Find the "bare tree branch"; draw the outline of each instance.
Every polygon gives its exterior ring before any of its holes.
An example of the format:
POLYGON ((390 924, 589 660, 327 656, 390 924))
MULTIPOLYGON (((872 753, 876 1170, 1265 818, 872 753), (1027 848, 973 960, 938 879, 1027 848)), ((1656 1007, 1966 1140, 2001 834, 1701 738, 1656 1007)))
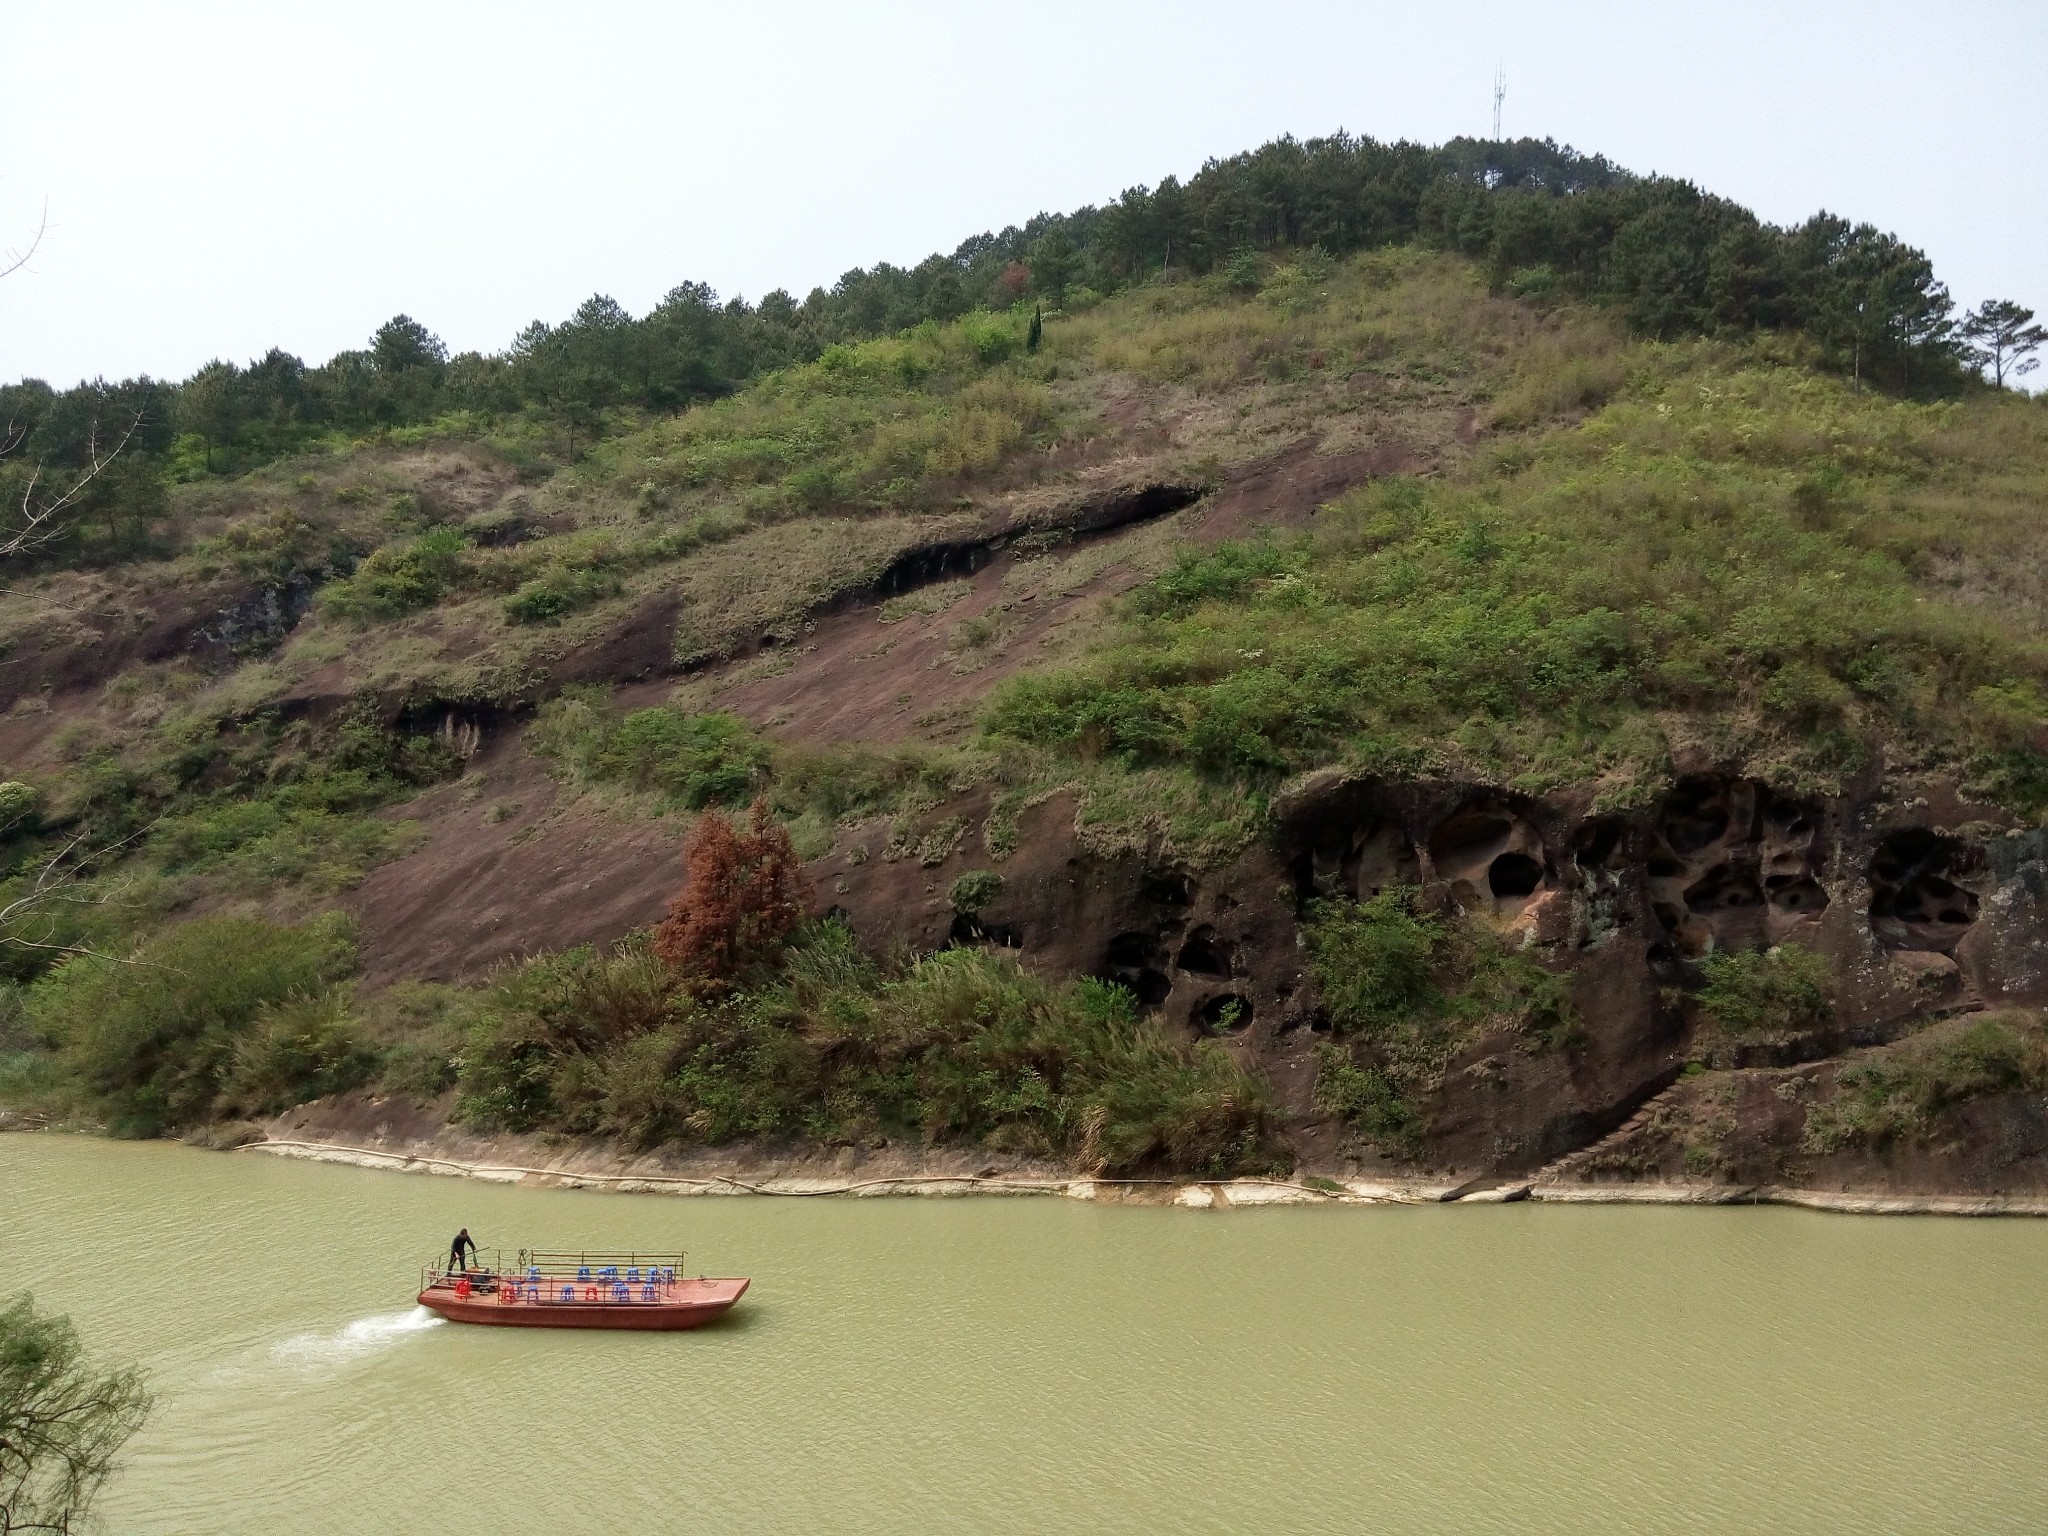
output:
MULTIPOLYGON (((37 461, 21 493, 18 509, 10 509, 11 530, 0 534, 0 559, 6 559, 54 541, 70 530, 59 515, 76 505, 105 468, 118 458, 144 420, 138 410, 111 449, 102 454, 97 416, 88 436, 86 468, 66 488, 53 492, 42 491, 45 465, 37 461)), ((38 250, 48 230, 48 205, 46 199, 38 227, 26 250, 0 255, 0 280, 23 268, 38 250)), ((19 450, 29 437, 30 425, 10 418, 0 430, 0 462, 19 450)))
POLYGON ((25 266, 33 257, 43 240, 47 231, 48 204, 46 199, 39 225, 26 250, 18 252, 10 251, 0 258, 0 279, 5 277, 25 266))
MULTIPOLYGON (((144 421, 143 413, 137 411, 110 450, 101 452, 99 424, 95 418, 87 443, 87 467, 65 490, 39 493, 46 468, 40 461, 31 469, 17 508, 11 508, 8 515, 13 530, 0 536, 0 560, 55 541, 69 531, 69 525, 58 520, 58 515, 76 504, 102 472, 117 459, 144 421)), ((10 442, 0 431, 0 460, 18 446, 27 433, 18 431, 10 442)))
POLYGON ((107 960, 118 959, 88 944, 59 939, 58 910, 67 907, 101 907, 119 904, 122 888, 99 889, 89 886, 84 870, 129 844, 149 829, 143 828, 118 841, 80 854, 87 834, 79 831, 40 866, 26 891, 0 906, 0 946, 107 960))

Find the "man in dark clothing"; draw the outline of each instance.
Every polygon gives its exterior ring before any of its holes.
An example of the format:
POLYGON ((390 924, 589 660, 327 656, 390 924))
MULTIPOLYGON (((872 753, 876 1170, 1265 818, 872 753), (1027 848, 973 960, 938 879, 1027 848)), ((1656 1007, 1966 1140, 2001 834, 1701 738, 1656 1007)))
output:
POLYGON ((448 1267, 450 1271, 464 1270, 469 1266, 464 1261, 465 1249, 472 1263, 476 1258, 477 1250, 465 1227, 458 1232, 451 1245, 448 1267))

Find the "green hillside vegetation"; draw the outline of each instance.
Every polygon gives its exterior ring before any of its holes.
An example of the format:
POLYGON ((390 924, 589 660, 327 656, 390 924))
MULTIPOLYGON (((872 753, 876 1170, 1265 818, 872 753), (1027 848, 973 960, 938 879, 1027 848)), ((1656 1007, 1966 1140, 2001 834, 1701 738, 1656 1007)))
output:
MULTIPOLYGON (((1833 792, 1884 746, 1893 760, 1959 769, 1983 792, 2031 816, 2048 808, 2048 778, 2027 740, 2048 716, 2047 596, 2035 553, 2048 486, 2048 413, 2027 399, 1918 404, 1857 392, 1758 345, 1636 343, 1563 366, 1574 381, 1597 362, 1612 398, 1582 421, 1509 437, 1447 477, 1383 481, 1321 510, 1313 534, 1195 552, 1128 602, 1122 628, 1086 663, 1007 684, 987 714, 992 732, 1089 756, 1174 764, 1257 783, 1331 760, 1401 774, 1457 772, 1536 790, 1597 777, 1613 804, 1636 803, 1666 779, 1674 737, 1705 741, 1786 787, 1833 792)), ((1513 420, 1523 407, 1510 393, 1500 413, 1513 420)), ((1548 389, 1540 371, 1519 388, 1548 389)))
MULTIPOLYGON (((1896 239, 1825 216, 1779 231, 1729 203, 1545 145, 1384 146, 1348 139, 1276 144, 1097 208, 970 240, 953 255, 747 306, 687 285, 641 320, 601 300, 494 357, 454 357, 402 316, 365 350, 314 369, 281 354, 183 382, 0 390, 0 479, 80 472, 126 421, 135 434, 0 593, 0 644, 13 664, 94 648, 170 613, 254 615, 215 640, 19 698, 11 726, 63 709, 0 796, 0 902, 19 899, 63 849, 83 881, 0 959, 0 1098, 147 1134, 273 1110, 351 1084, 455 1095, 473 1124, 618 1135, 640 1143, 756 1136, 981 1140, 1112 1169, 1270 1167, 1271 1097, 1222 1053, 1173 1041, 1100 986, 1045 986, 997 956, 863 957, 822 928, 716 1005, 678 1002, 673 982, 605 1039, 566 1040, 551 1021, 646 981, 645 945, 543 958, 479 988, 356 989, 353 940, 325 914, 340 894, 418 839, 405 803, 464 770, 439 712, 462 706, 527 724, 523 743, 572 793, 674 823, 762 796, 810 855, 853 820, 914 817, 973 787, 993 788, 992 850, 1024 804, 1068 787, 1091 839, 1213 866, 1246 846, 1289 777, 1333 763, 1392 776, 1457 775, 1535 790, 1590 781, 1608 807, 1652 800, 1688 745, 1801 794, 1832 792, 1874 763, 1941 770, 2031 820, 2048 811, 2048 583, 2038 551, 2048 484, 2048 407, 1974 381, 1931 268, 1896 239), (1285 448, 1348 449, 1391 422, 1409 437, 1458 447, 1427 472, 1382 478, 1319 509, 1309 530, 1190 548, 1166 527, 1115 545, 1138 585, 991 693, 952 744, 821 745, 763 735, 696 682, 667 703, 624 711, 603 685, 555 682, 563 658, 628 633, 692 669, 798 636, 808 615, 917 547, 1005 528, 1047 528, 1109 483, 1215 484, 1285 448)), ((1539 1046, 1571 1031, 1538 980, 1452 931, 1418 949, 1411 1068, 1398 1081, 1328 1076, 1331 1111, 1389 1145, 1414 1135, 1410 1100, 1460 1031, 1509 1018, 1539 1046)), ((1078 591, 1104 558, 1049 535, 1019 571, 1078 591)), ((1383 914, 1324 914, 1318 945, 1370 947, 1383 914)), ((949 591, 927 587, 878 615, 943 611, 949 591)))

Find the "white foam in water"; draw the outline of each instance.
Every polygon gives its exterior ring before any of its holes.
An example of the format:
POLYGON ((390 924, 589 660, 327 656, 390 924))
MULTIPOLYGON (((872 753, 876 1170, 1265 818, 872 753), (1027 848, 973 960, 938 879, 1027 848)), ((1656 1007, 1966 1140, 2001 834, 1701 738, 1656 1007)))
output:
POLYGON ((421 1305, 405 1311, 377 1315, 352 1321, 336 1331, 299 1334, 274 1345, 270 1352, 272 1358, 281 1362, 310 1365, 337 1363, 388 1348, 406 1336, 442 1325, 444 1319, 421 1305))

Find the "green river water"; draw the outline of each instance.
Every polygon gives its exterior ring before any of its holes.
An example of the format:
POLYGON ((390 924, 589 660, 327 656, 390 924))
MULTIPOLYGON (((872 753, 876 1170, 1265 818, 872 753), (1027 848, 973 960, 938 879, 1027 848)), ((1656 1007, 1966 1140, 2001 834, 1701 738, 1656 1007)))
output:
POLYGON ((161 1402, 102 1503, 108 1529, 123 1533, 1040 1533, 2038 1532, 2048 1528, 2048 1221, 1840 1217, 1779 1209, 1509 1206, 1192 1211, 1035 1199, 686 1199, 521 1189, 149 1145, 0 1134, 0 1294, 24 1287, 75 1320, 96 1358, 142 1360, 161 1402), (486 1246, 689 1248, 691 1269, 754 1276, 753 1291, 723 1324, 674 1335, 499 1330, 438 1323, 411 1305, 416 1266, 465 1223, 486 1246))

